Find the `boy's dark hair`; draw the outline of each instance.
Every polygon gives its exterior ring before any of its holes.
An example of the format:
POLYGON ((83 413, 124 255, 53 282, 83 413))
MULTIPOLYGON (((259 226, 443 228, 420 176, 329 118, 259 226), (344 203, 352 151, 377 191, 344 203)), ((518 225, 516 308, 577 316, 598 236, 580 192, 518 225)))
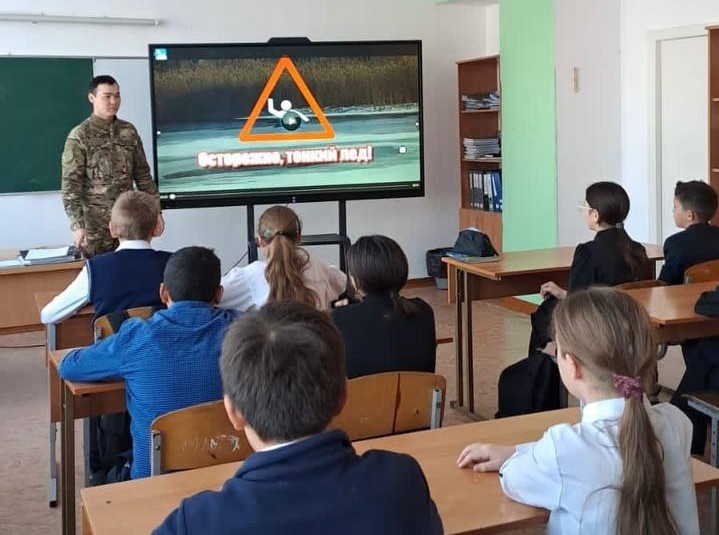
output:
POLYGON ((343 339, 327 314, 320 312, 310 305, 298 302, 281 301, 268 303, 260 309, 248 312, 230 326, 224 339, 220 361, 221 374, 225 393, 250 426, 263 441, 289 441, 322 432, 339 411, 345 395, 346 377, 343 339))
POLYGON ((400 297, 399 293, 406 283, 408 276, 408 262, 405 254, 397 242, 391 238, 381 235, 361 236, 349 249, 347 253, 347 266, 348 272, 354 279, 360 290, 368 294, 391 296, 397 311, 404 314, 410 314, 413 310, 411 303, 400 297))
POLYGON ((119 85, 117 81, 113 77, 109 75, 99 75, 92 78, 89 84, 88 92, 95 94, 98 86, 102 84, 115 85, 119 85))
POLYGON ((193 301, 212 302, 220 285, 221 273, 220 261, 211 249, 198 246, 192 246, 179 249, 171 255, 167 262, 164 272, 163 281, 173 302, 186 301, 193 301))
POLYGON ((699 180, 694 180, 685 182, 679 181, 675 185, 674 196, 684 209, 693 211, 702 223, 707 222, 713 218, 717 210, 718 204, 717 192, 708 184, 699 180))

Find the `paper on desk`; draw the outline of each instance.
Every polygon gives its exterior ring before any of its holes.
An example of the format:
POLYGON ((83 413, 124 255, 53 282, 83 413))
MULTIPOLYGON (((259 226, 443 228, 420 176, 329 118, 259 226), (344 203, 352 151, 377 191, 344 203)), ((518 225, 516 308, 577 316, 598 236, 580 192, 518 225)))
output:
POLYGON ((69 246, 64 246, 64 247, 45 249, 30 249, 24 257, 24 261, 31 261, 54 258, 68 256, 69 252, 69 246))
POLYGON ((22 265, 22 263, 17 259, 13 259, 9 260, 0 260, 0 268, 11 267, 16 267, 22 265))

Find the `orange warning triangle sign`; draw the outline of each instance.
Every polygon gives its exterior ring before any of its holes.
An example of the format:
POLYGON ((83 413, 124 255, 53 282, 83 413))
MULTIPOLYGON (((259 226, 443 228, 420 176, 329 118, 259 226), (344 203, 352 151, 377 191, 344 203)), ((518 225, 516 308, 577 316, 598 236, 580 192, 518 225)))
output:
POLYGON ((280 58, 252 110, 248 119, 238 136, 241 141, 284 141, 330 139, 335 137, 335 132, 291 59, 287 55, 280 58), (252 134, 251 131, 261 112, 264 108, 271 93, 274 89, 284 71, 288 72, 322 127, 322 131, 304 132, 297 131, 281 133, 274 133, 252 134))

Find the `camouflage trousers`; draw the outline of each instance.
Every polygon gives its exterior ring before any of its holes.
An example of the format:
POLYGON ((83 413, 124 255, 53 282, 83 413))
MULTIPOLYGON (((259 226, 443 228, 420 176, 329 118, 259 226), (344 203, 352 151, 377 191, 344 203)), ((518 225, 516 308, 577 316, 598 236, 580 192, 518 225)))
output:
POLYGON ((107 252, 113 251, 117 248, 119 241, 110 235, 109 230, 105 229, 105 232, 92 232, 88 231, 86 239, 86 243, 82 248, 83 257, 87 258, 107 252))

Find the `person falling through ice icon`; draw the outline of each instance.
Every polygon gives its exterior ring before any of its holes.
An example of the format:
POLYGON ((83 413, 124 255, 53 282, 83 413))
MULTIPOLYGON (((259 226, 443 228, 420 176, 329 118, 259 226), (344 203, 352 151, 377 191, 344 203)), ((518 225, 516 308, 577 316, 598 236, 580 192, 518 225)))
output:
POLYGON ((301 125, 301 121, 305 122, 309 122, 310 119, 305 115, 297 110, 293 109, 291 100, 283 100, 280 105, 280 110, 274 109, 274 98, 268 98, 267 101, 268 112, 279 119, 280 124, 286 131, 296 131, 301 125))

